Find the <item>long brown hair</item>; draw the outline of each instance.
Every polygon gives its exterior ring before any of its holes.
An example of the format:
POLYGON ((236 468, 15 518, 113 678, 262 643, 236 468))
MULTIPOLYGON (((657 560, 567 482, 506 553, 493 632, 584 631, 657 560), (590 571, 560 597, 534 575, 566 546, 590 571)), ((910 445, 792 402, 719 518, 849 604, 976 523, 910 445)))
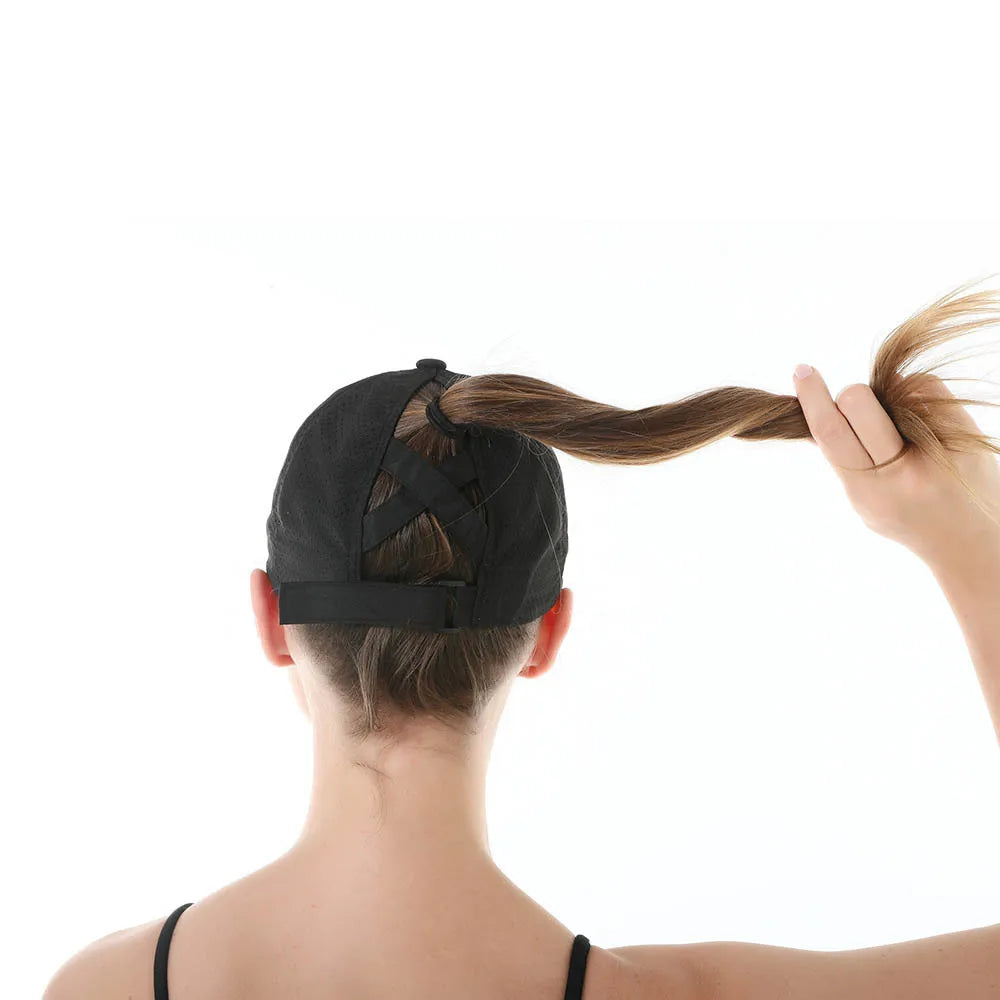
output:
MULTIPOLYGON (((444 390, 430 381, 415 394, 396 424, 395 435, 435 464, 454 453, 455 442, 428 423, 423 409, 438 394, 440 408, 452 421, 514 430, 575 457, 602 464, 648 464, 674 458, 729 436, 749 440, 810 438, 811 434, 797 397, 739 386, 726 386, 695 393, 677 401, 630 410, 585 398, 550 382, 520 374, 484 374, 459 380, 444 390)), ((430 715, 448 725, 469 729, 494 690, 529 652, 537 635, 539 621, 443 634, 410 628, 327 623, 288 625, 344 701, 353 738, 379 733, 391 736, 390 720, 430 715)), ((925 379, 951 358, 930 364, 920 355, 961 335, 1000 323, 1000 291, 970 291, 967 284, 943 296, 907 319, 884 339, 873 358, 869 384, 905 442, 896 457, 871 468, 882 468, 915 447, 958 479, 981 509, 991 511, 965 480, 950 454, 956 452, 1000 454, 1000 443, 987 435, 967 431, 948 419, 948 405, 1000 405, 979 399, 922 394, 925 379)), ((429 511, 425 511, 363 556, 363 575, 422 584, 441 577, 472 581, 470 563, 429 511)), ((376 476, 367 510, 380 506, 399 489, 399 483, 384 469, 376 476)), ((474 505, 483 499, 474 481, 464 491, 474 505)))

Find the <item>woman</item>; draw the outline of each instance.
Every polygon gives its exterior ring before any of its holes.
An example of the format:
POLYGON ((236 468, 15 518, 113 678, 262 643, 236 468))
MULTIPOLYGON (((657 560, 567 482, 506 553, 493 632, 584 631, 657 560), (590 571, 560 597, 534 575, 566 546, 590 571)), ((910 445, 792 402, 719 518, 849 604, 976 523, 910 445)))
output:
POLYGON ((432 358, 343 387, 313 411, 294 436, 276 487, 268 523, 268 568, 251 573, 251 597, 261 644, 270 662, 288 669, 297 700, 313 724, 315 764, 311 804, 299 841, 273 863, 167 916, 100 939, 62 965, 48 987, 45 1000, 234 1000, 409 997, 721 1000, 993 998, 1000 980, 1000 925, 879 947, 826 953, 737 942, 600 948, 565 926, 509 881, 490 858, 483 795, 488 759, 499 716, 516 677, 537 677, 551 667, 572 619, 572 592, 561 584, 567 537, 562 480, 552 447, 595 462, 644 463, 666 460, 722 438, 811 438, 831 462, 865 525, 913 550, 934 571, 961 625, 1000 738, 1000 452, 942 382, 926 369, 902 374, 922 350, 1000 318, 1000 295, 958 290, 893 330, 875 357, 870 385, 851 385, 833 400, 820 373, 799 365, 793 397, 737 387, 715 389, 669 404, 631 412, 586 400, 545 382, 517 375, 461 376, 432 358))

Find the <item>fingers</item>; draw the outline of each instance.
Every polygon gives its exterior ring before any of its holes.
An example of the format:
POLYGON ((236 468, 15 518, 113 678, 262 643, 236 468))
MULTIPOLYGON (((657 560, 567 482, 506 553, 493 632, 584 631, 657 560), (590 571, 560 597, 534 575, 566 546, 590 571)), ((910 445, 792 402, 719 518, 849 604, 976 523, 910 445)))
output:
POLYGON ((836 398, 836 405, 850 423, 855 434, 875 464, 886 462, 895 457, 904 448, 904 442, 892 420, 868 384, 858 383, 845 387, 836 398))
POLYGON ((814 368, 802 377, 798 377, 801 365, 794 379, 796 392, 812 436, 828 461, 838 470, 846 470, 870 468, 874 462, 850 423, 831 396, 823 378, 814 368))

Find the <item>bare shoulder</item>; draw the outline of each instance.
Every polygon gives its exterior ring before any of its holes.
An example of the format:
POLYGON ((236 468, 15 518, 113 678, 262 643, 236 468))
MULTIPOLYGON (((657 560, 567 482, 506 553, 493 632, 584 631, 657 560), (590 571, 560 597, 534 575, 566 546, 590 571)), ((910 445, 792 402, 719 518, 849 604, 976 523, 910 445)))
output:
POLYGON ((157 936, 166 916, 148 922, 113 932, 94 941, 70 957, 56 971, 43 994, 43 1000, 106 1000, 110 997, 128 997, 132 1000, 147 1000, 152 997, 152 968, 157 936))
MULTIPOLYGON (((689 1000, 845 1000, 943 1000, 994 1000, 1000 993, 1000 923, 982 927, 850 950, 812 950, 737 941, 718 941, 662 946, 646 945, 613 949, 613 953, 634 967, 637 983, 663 977, 664 996, 675 996, 665 990, 673 980, 677 996, 689 1000)), ((644 998, 647 994, 639 987, 633 994, 644 998)))
MULTIPOLYGON (((153 1000, 153 964, 157 940, 168 913, 155 919, 111 933, 94 941, 69 958, 56 970, 41 1000, 108 1000, 119 997, 135 1000, 153 1000)), ((227 919, 209 923, 210 935, 203 924, 195 941, 187 944, 189 969, 203 981, 210 981, 212 976, 226 974, 226 924, 232 923, 232 906, 227 919)), ((276 868, 277 863, 273 863, 242 877, 195 901, 178 925, 173 937, 172 953, 177 950, 178 939, 185 939, 194 915, 196 922, 206 907, 212 914, 212 905, 257 883, 262 874, 276 868)))

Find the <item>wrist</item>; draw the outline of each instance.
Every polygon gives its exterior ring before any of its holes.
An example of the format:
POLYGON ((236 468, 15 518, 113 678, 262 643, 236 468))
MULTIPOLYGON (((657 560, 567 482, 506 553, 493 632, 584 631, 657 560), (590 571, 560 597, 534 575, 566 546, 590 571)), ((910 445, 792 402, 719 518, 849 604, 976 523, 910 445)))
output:
POLYGON ((972 536, 958 544, 953 544, 945 550, 918 555, 928 566, 937 579, 944 584, 952 584, 966 582, 974 583, 1000 577, 1000 528, 995 527, 972 536))

